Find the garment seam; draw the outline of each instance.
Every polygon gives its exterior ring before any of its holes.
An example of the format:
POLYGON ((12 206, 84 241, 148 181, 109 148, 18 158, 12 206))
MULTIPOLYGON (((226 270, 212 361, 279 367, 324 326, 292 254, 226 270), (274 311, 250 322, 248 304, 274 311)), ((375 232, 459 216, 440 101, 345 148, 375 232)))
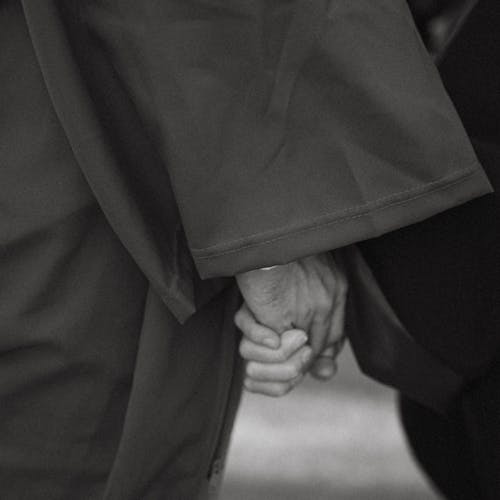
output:
MULTIPOLYGON (((464 181, 475 173, 480 172, 479 168, 468 168, 443 177, 435 181, 433 181, 417 188, 412 188, 379 198, 371 202, 341 210, 323 214, 313 219, 312 224, 295 230, 290 226, 282 229, 293 231, 293 235, 298 235, 328 226, 363 217, 371 213, 375 212, 406 203, 431 193, 446 189, 464 181), (323 223, 313 224, 315 220, 330 217, 334 217, 365 209, 363 212, 334 219, 323 223), (417 193, 413 196, 400 199, 400 197, 410 193, 417 193), (383 203, 388 200, 395 200, 383 205, 377 206, 378 204, 383 203), (449 182, 445 182, 450 179, 454 179, 449 182)), ((272 235, 276 230, 271 230, 252 234, 223 244, 218 244, 203 248, 190 248, 197 261, 219 257, 246 249, 268 244, 288 238, 292 236, 289 232, 263 241, 253 242, 234 248, 230 248, 226 250, 217 251, 217 247, 234 245, 251 238, 256 238, 268 235, 272 235), (195 254, 202 254, 208 252, 213 252, 208 255, 199 255, 195 256, 195 254)))

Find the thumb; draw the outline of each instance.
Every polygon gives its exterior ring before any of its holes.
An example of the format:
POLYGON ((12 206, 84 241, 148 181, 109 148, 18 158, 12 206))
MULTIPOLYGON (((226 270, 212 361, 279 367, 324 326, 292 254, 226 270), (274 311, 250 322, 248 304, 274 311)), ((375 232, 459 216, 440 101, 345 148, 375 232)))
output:
POLYGON ((310 374, 316 379, 325 381, 330 379, 336 374, 337 370, 337 364, 335 360, 336 352, 336 348, 332 346, 327 348, 318 355, 312 365, 310 369, 310 374))

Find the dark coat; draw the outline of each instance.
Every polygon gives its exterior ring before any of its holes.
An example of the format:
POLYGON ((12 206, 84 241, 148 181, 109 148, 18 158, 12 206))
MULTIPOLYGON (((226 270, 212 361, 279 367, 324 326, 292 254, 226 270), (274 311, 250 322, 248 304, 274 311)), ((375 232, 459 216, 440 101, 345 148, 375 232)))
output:
MULTIPOLYGON (((412 226, 363 244, 362 249, 387 297, 416 343, 462 380, 453 405, 444 417, 430 410, 428 401, 418 399, 424 406, 403 398, 403 421, 411 443, 423 466, 448 499, 500 499, 500 194, 500 131, 498 126, 500 114, 500 5, 497 0, 479 0, 442 58, 440 70, 445 85, 473 142, 474 146, 496 192, 412 226)), ((423 373, 413 369, 415 379, 422 378, 423 373)))
MULTIPOLYGON (((84 176, 51 101, 38 64, 21 5, 15 0, 0 5, 0 450, 0 497, 4 500, 88 500, 92 499, 125 500, 194 499, 216 488, 240 388, 236 358, 238 338, 232 321, 240 297, 230 288, 213 298, 181 325, 150 286, 143 271, 111 227, 84 176)), ((149 237, 135 232, 135 247, 153 268, 161 258, 149 260, 149 237)), ((138 215, 132 216, 127 204, 123 206, 123 231, 133 226, 138 215)), ((148 208, 151 199, 144 194, 144 207, 148 208)), ((84 114, 85 109, 77 107, 73 112, 84 114)), ((98 179, 106 186, 105 175, 98 179)))
POLYGON ((338 247, 410 224, 490 190, 455 112, 420 41, 405 1, 334 2, 306 0, 270 4, 263 2, 170 1, 44 2, 22 1, 32 39, 51 98, 79 164, 115 230, 163 298, 181 318, 191 311, 193 270, 188 261, 180 227, 184 229, 197 270, 202 277, 230 276, 248 269, 281 262, 338 247))
POLYGON ((0 7, 2 45, 0 139, 2 146, 0 218, 2 296, 0 322, 2 362, 0 366, 2 498, 84 498, 128 499, 193 498, 207 490, 209 470, 224 452, 222 420, 229 422, 236 403, 228 397, 235 372, 235 339, 231 318, 238 301, 223 278, 248 269, 282 262, 356 242, 423 219, 491 190, 455 112, 420 41, 404 0, 326 2, 315 0, 278 1, 74 0, 9 0, 0 7))
MULTIPOLYGON (((389 301, 408 330, 406 337, 413 338, 414 342, 455 374, 455 396, 469 383, 488 371, 499 350, 497 293, 499 280, 498 255, 498 196, 494 194, 484 197, 415 225, 361 244, 363 252, 389 301)), ((495 188, 499 185, 500 136, 498 130, 500 84, 498 66, 498 36, 496 28, 500 13, 496 1, 482 0, 476 6, 444 55, 440 67, 444 83, 458 109, 477 152, 495 188)), ((433 388, 444 395, 447 391, 440 384, 447 377, 435 377, 430 387, 424 371, 418 372, 418 364, 408 365, 407 379, 422 380, 421 390, 430 394, 433 388)), ((387 342, 392 345, 397 342, 398 336, 394 334, 387 342)), ((435 407, 419 397, 420 402, 435 407)), ((405 371, 400 366, 399 375, 405 371)), ((400 384, 391 384, 403 389, 400 384)))

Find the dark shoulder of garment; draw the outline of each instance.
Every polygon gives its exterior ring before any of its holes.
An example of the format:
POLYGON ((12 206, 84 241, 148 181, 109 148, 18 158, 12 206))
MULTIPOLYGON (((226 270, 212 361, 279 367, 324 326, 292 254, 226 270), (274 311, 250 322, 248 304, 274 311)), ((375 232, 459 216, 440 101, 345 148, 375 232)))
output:
POLYGON ((423 219, 485 193, 492 189, 479 165, 459 119, 424 48, 404 0, 277 1, 203 0, 180 2, 172 0, 48 1, 23 0, 24 10, 41 67, 55 107, 80 166, 110 223, 164 300, 180 319, 192 313, 200 278, 227 277, 246 270, 281 263, 369 238, 423 219))

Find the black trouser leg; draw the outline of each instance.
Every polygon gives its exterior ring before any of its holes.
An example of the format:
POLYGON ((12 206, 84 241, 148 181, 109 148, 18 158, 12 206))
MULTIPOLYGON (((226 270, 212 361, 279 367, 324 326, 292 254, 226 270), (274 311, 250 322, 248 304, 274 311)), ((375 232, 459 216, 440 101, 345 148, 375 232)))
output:
POLYGON ((413 401, 401 396, 400 401, 400 412, 403 426, 410 446, 418 462, 439 491, 449 500, 480 500, 479 487, 473 467, 473 459, 461 414, 458 410, 447 418, 443 417, 413 401))
POLYGON ((389 301, 409 331, 421 345, 470 381, 460 406, 447 420, 404 398, 402 404, 403 424, 416 455, 424 468, 441 490, 452 500, 500 499, 500 363, 499 359, 500 327, 500 145, 476 143, 478 155, 485 167, 496 192, 420 223, 359 245, 389 301))

